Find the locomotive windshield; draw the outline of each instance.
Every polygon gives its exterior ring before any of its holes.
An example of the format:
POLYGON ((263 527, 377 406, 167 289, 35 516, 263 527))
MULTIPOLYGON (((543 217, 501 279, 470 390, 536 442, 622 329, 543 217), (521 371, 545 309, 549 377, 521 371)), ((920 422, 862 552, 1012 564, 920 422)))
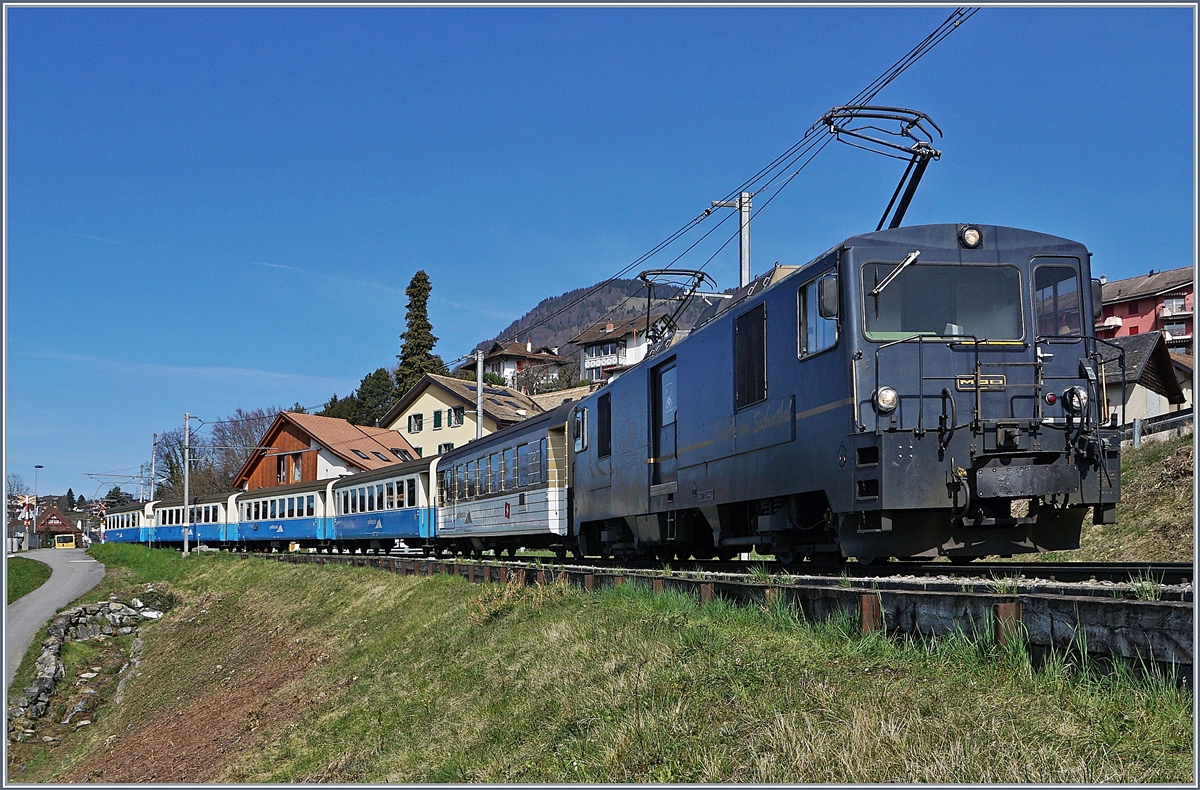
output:
POLYGON ((1016 340, 1023 338, 1020 277, 1019 270, 1012 266, 968 266, 945 264, 914 264, 907 267, 876 296, 869 295, 896 267, 898 263, 867 263, 862 269, 866 337, 871 340, 895 340, 915 335, 954 336, 968 335, 979 339, 1016 340))

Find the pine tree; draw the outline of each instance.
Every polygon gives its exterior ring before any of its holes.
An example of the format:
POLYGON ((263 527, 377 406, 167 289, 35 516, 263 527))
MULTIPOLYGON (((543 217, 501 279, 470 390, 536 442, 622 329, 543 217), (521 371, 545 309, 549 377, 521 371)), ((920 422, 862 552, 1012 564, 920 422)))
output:
POLYGON ((65 503, 68 510, 73 510, 75 507, 75 500, 73 490, 69 488, 65 496, 65 503))
POLYGON ((113 486, 103 500, 105 504, 109 509, 130 503, 130 497, 121 490, 119 486, 113 486))
POLYGON ((374 426, 386 413, 397 398, 397 389, 387 369, 381 367, 361 380, 360 385, 356 392, 356 402, 355 413, 351 422, 359 425, 374 426))
POLYGON ((402 341, 401 353, 398 357, 400 363, 395 375, 396 388, 402 396, 427 373, 448 375, 448 371, 442 359, 432 352, 438 338, 432 334, 432 326, 428 318, 427 304, 432 287, 428 276, 422 269, 414 274, 406 291, 408 298, 406 318, 406 330, 400 337, 402 341))
POLYGON ((346 419, 351 422, 357 413, 357 397, 353 392, 345 398, 339 399, 336 392, 320 411, 316 412, 317 416, 346 419))

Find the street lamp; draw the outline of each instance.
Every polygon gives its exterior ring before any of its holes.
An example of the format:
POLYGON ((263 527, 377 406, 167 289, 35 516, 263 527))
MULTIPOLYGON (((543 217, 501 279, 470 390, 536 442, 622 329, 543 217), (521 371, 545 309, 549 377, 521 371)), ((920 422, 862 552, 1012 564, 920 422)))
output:
POLYGON ((35 531, 37 524, 37 518, 40 512, 38 497, 38 470, 43 469, 45 465, 37 464, 34 466, 35 472, 35 492, 34 515, 34 521, 35 531))

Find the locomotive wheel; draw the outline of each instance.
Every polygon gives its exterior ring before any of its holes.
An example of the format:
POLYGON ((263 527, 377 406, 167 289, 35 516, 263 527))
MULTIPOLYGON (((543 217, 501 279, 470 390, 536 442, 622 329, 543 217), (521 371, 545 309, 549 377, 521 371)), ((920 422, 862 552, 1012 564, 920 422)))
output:
POLYGON ((717 560, 723 562, 730 562, 738 553, 734 548, 722 548, 717 551, 716 558, 717 560))
POLYGON ((785 552, 777 552, 775 555, 776 559, 785 567, 790 567, 795 563, 797 558, 795 553, 790 551, 785 552))

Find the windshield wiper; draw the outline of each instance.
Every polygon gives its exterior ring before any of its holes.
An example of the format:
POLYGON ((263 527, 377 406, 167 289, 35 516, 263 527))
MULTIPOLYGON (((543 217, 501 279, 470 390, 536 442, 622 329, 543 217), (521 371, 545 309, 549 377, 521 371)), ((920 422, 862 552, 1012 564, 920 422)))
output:
POLYGON ((905 257, 902 262, 868 294, 877 299, 880 293, 908 266, 917 260, 920 254, 920 250, 914 250, 905 257))

